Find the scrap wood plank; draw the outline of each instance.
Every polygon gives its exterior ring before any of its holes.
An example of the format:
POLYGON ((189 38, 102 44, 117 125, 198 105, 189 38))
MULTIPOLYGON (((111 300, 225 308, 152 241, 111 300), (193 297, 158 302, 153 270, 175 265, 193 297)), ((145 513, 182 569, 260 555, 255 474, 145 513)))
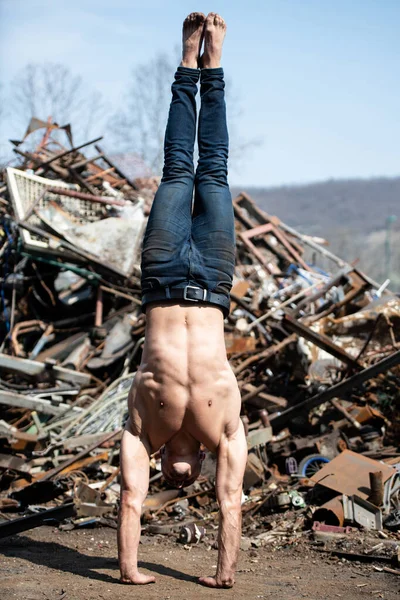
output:
POLYGON ((242 335, 232 333, 228 332, 230 333, 225 333, 225 339, 226 349, 228 356, 239 353, 243 353, 254 352, 256 348, 257 344, 257 340, 251 336, 245 337, 242 335))
POLYGON ((77 371, 51 364, 33 360, 10 356, 2 353, 0 353, 0 368, 11 370, 31 376, 35 376, 40 374, 47 370, 51 370, 56 378, 65 381, 78 384, 78 385, 83 386, 89 385, 91 381, 91 376, 90 374, 77 371))
MULTIPOLYGON (((234 295, 240 298, 243 298, 247 293, 250 287, 250 283, 248 281, 244 280, 239 280, 233 287, 231 291, 234 295)), ((237 304, 234 300, 232 300, 230 306, 230 310, 231 312, 236 308, 237 304)))
POLYGON ((264 400, 268 403, 272 403, 274 405, 281 408, 285 408, 287 407, 288 401, 286 398, 277 396, 262 392, 260 392, 259 397, 260 399, 264 400))
POLYGON ((295 342, 297 339, 297 334, 292 334, 280 342, 258 353, 251 356, 245 360, 240 363, 234 370, 234 374, 236 375, 243 371, 244 369, 261 360, 266 360, 270 358, 279 352, 285 347, 291 343, 295 342))
POLYGON ((393 569, 389 567, 381 567, 373 566, 373 568, 377 571, 382 571, 386 572, 400 576, 400 570, 396 569, 393 569))
POLYGON ((248 402, 252 404, 264 406, 267 404, 272 404, 282 408, 286 408, 288 402, 286 398, 280 397, 267 393, 266 391, 269 387, 265 383, 258 386, 257 387, 249 383, 248 383, 243 386, 242 391, 246 392, 242 397, 242 403, 248 402))
POLYGON ((334 556, 348 560, 354 560, 360 562, 382 562, 384 563, 391 562, 391 557, 384 555, 368 555, 354 552, 350 552, 338 550, 319 550, 319 552, 324 553, 328 553, 332 556, 334 556))
POLYGON ((264 383, 256 387, 250 384, 246 384, 242 389, 246 392, 242 397, 241 399, 242 403, 243 403, 253 398, 258 395, 259 395, 259 393, 264 391, 267 389, 267 385, 264 383))
MULTIPOLYGON (((106 461, 109 457, 109 451, 104 451, 102 453, 87 457, 74 462, 64 467, 66 462, 59 464, 63 467, 59 474, 60 476, 65 475, 73 471, 80 470, 85 467, 92 464, 97 462, 106 461)), ((67 462, 71 461, 67 458, 67 462)))
POLYGON ((94 173, 88 177, 86 178, 86 182, 91 182, 97 179, 105 179, 105 175, 108 175, 115 170, 113 169, 115 168, 111 167, 102 170, 101 167, 97 167, 97 165, 92 165, 89 170, 93 170, 92 169, 91 167, 95 167, 94 169, 94 173))

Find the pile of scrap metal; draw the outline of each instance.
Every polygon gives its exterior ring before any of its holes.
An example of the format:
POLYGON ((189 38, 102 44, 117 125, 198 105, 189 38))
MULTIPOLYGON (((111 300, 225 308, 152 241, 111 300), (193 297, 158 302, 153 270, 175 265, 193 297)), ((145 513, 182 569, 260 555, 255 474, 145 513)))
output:
MULTIPOLYGON (((14 148, 24 162, 3 171, 0 196, 0 465, 0 537, 52 520, 67 520, 63 528, 99 523, 115 526, 119 489, 119 443, 127 412, 127 396, 140 361, 146 320, 140 309, 140 245, 156 183, 154 179, 128 179, 98 145, 88 159, 81 151, 99 140, 68 149, 59 145, 52 127, 45 124, 45 135, 33 152, 14 148)), ((329 252, 324 241, 305 236, 259 209, 245 192, 233 200, 236 221, 237 259, 230 315, 225 322, 227 352, 242 394, 242 418, 247 435, 249 454, 245 478, 243 511, 245 530, 265 541, 279 537, 264 519, 291 510, 294 516, 288 531, 300 533, 313 522, 341 528, 345 522, 375 529, 400 527, 398 494, 399 466, 400 300, 387 289, 329 252)), ((201 538, 200 524, 214 526, 216 503, 213 487, 216 460, 209 454, 200 480, 182 492, 168 489, 162 477, 158 455, 152 458, 150 494, 143 508, 143 525, 155 534, 181 530, 181 540, 201 538)))

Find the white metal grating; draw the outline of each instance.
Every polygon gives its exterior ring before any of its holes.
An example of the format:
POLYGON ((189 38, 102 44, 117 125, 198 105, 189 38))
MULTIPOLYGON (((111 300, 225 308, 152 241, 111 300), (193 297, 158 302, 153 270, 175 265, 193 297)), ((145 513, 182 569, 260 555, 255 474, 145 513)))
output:
MULTIPOLYGON (((80 191, 80 186, 73 184, 68 184, 59 180, 53 180, 34 175, 11 167, 7 169, 7 178, 12 204, 17 218, 22 221, 31 207, 43 191, 50 187, 56 187, 68 189, 76 191, 80 191)), ((71 214, 71 218, 75 221, 77 225, 81 225, 98 220, 101 216, 103 207, 96 203, 49 192, 44 195, 37 205, 38 210, 47 208, 49 201, 57 201, 66 210, 71 214)), ((34 234, 22 229, 21 233, 25 244, 34 248, 39 248, 44 249, 49 247, 48 242, 38 238, 34 234)), ((39 226, 41 222, 36 215, 32 214, 27 221, 28 224, 39 226)))

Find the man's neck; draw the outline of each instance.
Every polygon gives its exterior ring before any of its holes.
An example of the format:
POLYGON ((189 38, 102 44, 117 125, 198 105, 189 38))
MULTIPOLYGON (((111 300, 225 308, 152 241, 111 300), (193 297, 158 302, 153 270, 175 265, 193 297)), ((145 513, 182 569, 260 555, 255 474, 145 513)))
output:
POLYGON ((191 455, 199 449, 199 442, 193 438, 190 434, 182 430, 178 431, 165 445, 169 453, 180 456, 191 455))

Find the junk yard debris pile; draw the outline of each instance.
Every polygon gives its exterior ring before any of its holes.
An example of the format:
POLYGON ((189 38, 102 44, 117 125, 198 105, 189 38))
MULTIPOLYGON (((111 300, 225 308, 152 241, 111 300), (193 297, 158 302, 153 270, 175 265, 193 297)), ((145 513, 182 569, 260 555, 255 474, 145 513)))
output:
MULTIPOLYGON (((115 527, 119 492, 119 442, 127 411, 127 395, 140 360, 144 339, 145 316, 141 314, 139 264, 141 240, 157 182, 153 179, 129 180, 94 141, 67 150, 54 140, 57 131, 47 125, 43 139, 33 152, 22 151, 15 142, 20 165, 5 169, 0 187, 1 255, 0 290, 0 538, 57 520, 62 530, 96 524, 115 527)), ((230 315, 225 322, 227 352, 242 393, 242 418, 246 429, 249 452, 243 494, 243 546, 293 544, 305 538, 326 546, 337 540, 336 554, 389 563, 396 560, 400 536, 400 416, 399 406, 400 360, 400 300, 385 287, 329 252, 323 241, 303 235, 259 209, 247 194, 242 193, 234 199, 237 241, 237 262, 230 315), (348 545, 364 530, 381 538, 372 550, 348 545)), ((187 544, 204 540, 211 545, 216 535, 215 460, 208 454, 200 479, 184 491, 168 489, 161 474, 158 454, 151 459, 151 491, 143 507, 143 527, 148 533, 172 535, 187 544)), ((43 125, 33 119, 29 131, 43 125)), ((400 573, 396 565, 379 567, 400 573)))

